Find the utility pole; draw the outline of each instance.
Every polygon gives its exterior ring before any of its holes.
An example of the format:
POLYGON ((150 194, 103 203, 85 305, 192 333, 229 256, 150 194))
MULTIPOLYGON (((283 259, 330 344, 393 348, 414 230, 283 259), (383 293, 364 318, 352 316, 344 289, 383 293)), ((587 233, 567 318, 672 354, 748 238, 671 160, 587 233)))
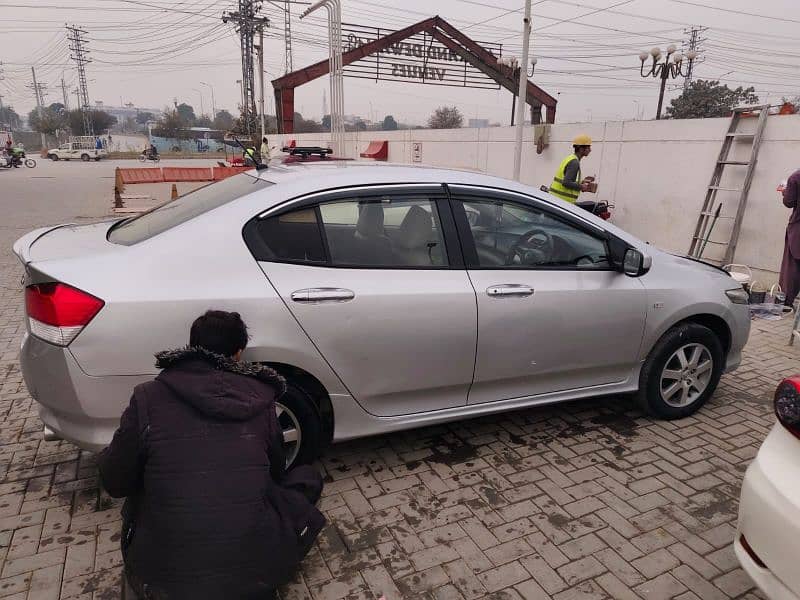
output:
POLYGON ((285 73, 293 72, 292 59, 292 47, 291 24, 291 0, 285 0, 285 9, 284 13, 285 19, 284 25, 285 43, 285 73))
MULTIPOLYGON (((708 29, 707 27, 693 27, 690 29, 684 29, 684 34, 689 36, 688 48, 686 48, 688 56, 689 52, 699 53, 701 47, 703 42, 706 41, 705 38, 700 38, 700 35, 708 29)), ((689 64, 684 81, 684 91, 688 90, 692 80, 694 61, 689 63, 689 64)))
MULTIPOLYGON (((5 78, 2 65, 2 62, 0 62, 0 81, 4 80, 5 78)), ((2 94, 0 94, 0 112, 4 111, 3 110, 3 104, 2 100, 3 98, 2 94)))
POLYGON ((261 140, 266 136, 266 130, 264 104, 264 43, 263 26, 258 27, 259 35, 259 43, 257 48, 258 52, 258 64, 259 86, 259 106, 261 133, 261 140))
POLYGON ((64 110, 67 111, 69 110, 68 95, 66 89, 64 78, 62 76, 61 80, 62 96, 63 98, 64 110))
MULTIPOLYGON (((43 118, 43 91, 42 89, 44 85, 37 82, 35 73, 35 69, 32 65, 31 69, 32 71, 32 88, 34 92, 37 106, 37 111, 39 116, 40 122, 43 118)), ((47 145, 46 140, 45 132, 40 132, 42 149, 45 149, 47 145)))
POLYGON ((514 160, 514 179, 520 181, 524 124, 524 117, 527 100, 527 78, 529 59, 531 28, 531 0, 526 0, 523 27, 523 41, 522 60, 520 66, 518 101, 516 108, 516 134, 514 160))
POLYGON ((83 127, 85 135, 94 135, 94 132, 88 90, 88 83, 85 69, 85 65, 91 62, 88 56, 87 40, 85 38, 86 31, 74 26, 66 26, 68 33, 68 39, 71 45, 69 47, 72 52, 71 57, 76 63, 78 71, 79 107, 81 111, 83 119, 83 127))
POLYGON ((236 24, 236 31, 239 33, 242 65, 242 94, 243 98, 241 112, 242 120, 246 134, 252 139, 257 129, 257 116, 255 90, 255 73, 254 58, 255 34, 269 26, 269 18, 256 16, 261 9, 262 0, 238 0, 238 10, 234 12, 224 12, 222 18, 223 23, 232 22, 236 24))

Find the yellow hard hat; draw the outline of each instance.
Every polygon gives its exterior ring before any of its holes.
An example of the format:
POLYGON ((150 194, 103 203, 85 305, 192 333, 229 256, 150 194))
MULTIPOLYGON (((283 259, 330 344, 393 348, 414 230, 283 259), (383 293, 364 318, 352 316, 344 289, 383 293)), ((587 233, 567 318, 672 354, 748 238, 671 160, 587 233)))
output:
POLYGON ((573 143, 574 146, 592 146, 592 140, 590 136, 586 134, 581 134, 574 138, 573 143))

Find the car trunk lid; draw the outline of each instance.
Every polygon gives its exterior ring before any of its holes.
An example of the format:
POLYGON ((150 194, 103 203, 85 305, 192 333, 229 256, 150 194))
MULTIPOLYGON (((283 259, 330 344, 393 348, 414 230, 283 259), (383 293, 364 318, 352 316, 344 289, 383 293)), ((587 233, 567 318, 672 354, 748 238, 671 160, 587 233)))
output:
POLYGON ((52 259, 66 259, 88 255, 95 255, 113 250, 119 247, 107 241, 106 235, 112 222, 106 221, 98 223, 80 225, 76 224, 66 224, 53 227, 48 227, 35 230, 18 239, 13 246, 13 251, 24 265, 41 262, 52 259))

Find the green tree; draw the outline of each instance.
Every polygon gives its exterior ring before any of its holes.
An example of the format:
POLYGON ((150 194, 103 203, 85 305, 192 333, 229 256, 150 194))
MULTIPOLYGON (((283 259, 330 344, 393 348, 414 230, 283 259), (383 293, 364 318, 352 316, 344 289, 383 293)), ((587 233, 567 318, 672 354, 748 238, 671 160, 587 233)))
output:
POLYGON ((294 131, 297 133, 316 133, 325 131, 322 124, 313 120, 304 119, 300 113, 294 112, 294 131))
MULTIPOLYGON (((90 113, 93 130, 96 135, 112 128, 117 122, 117 118, 101 110, 91 110, 90 113)), ((81 110, 71 110, 66 113, 66 117, 69 129, 73 135, 89 135, 89 132, 84 130, 83 115, 81 110)))
POLYGON ((382 124, 381 129, 385 131, 393 131, 398 130, 399 127, 397 122, 392 115, 387 115, 384 119, 382 124))
POLYGON ((331 116, 329 113, 328 115, 324 115, 321 120, 322 127, 323 127, 325 131, 330 131, 331 129, 331 116))
POLYGON ((192 106, 185 103, 180 103, 176 108, 177 112, 185 123, 189 126, 193 126, 197 119, 196 115, 192 106))
POLYGON ((366 131, 368 128, 366 123, 361 119, 357 119, 354 124, 354 129, 357 131, 366 131))
POLYGON ((683 119, 723 117, 728 116, 734 107, 756 104, 759 100, 753 87, 744 88, 740 86, 732 90, 726 85, 720 85, 719 81, 705 80, 694 80, 681 95, 671 101, 670 105, 666 110, 666 118, 683 119))
POLYGON ((154 121, 157 119, 153 113, 144 111, 145 112, 138 112, 136 116, 136 123, 142 125, 146 125, 150 121, 154 121))
POLYGON ((17 129, 21 127, 22 119, 12 106, 4 106, 0 111, 0 127, 6 127, 10 129, 17 129))
POLYGON ((194 123, 194 126, 199 127, 204 127, 211 128, 213 124, 211 119, 208 115, 203 115, 198 117, 194 123))
POLYGON ((57 131, 67 127, 67 120, 63 112, 59 112, 47 107, 40 110, 36 109, 32 110, 28 116, 28 121, 32 130, 49 135, 55 135, 57 131))
POLYGON ((186 139, 191 136, 187 130, 188 124, 182 117, 178 110, 168 110, 163 113, 162 117, 158 119, 156 127, 153 130, 153 135, 173 139, 186 139))
POLYGON ((454 129, 461 128, 463 124, 463 117, 457 107, 453 106, 443 106, 436 109, 430 117, 428 121, 428 127, 432 129, 454 129))
POLYGON ((234 127, 235 119, 232 114, 228 111, 223 109, 218 111, 214 120, 213 121, 213 127, 216 129, 228 131, 234 127))

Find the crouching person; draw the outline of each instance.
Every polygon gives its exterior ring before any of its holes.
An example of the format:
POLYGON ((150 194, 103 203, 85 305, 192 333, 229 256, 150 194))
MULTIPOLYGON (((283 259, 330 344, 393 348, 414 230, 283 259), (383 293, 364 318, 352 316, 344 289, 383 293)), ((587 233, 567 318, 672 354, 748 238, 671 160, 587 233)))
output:
POLYGON ((153 381, 137 386, 111 443, 99 456, 100 477, 105 488, 113 497, 125 497, 121 545, 124 559, 127 597, 160 600, 268 599, 274 597, 276 587, 290 578, 324 525, 324 516, 314 507, 322 490, 322 478, 311 466, 301 466, 287 472, 274 402, 285 390, 285 381, 270 368, 239 361, 248 339, 246 327, 238 314, 211 310, 192 324, 189 347, 157 354, 157 366, 163 370, 153 381))

